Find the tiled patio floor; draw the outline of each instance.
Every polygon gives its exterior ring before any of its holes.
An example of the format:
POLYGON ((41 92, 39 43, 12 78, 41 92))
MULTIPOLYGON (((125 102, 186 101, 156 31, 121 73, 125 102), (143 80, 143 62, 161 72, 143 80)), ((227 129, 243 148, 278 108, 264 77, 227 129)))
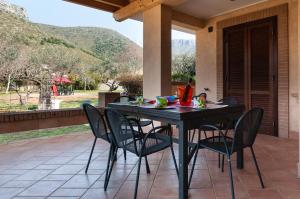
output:
MULTIPOLYGON (((82 198, 93 199, 114 198, 123 199, 132 198, 136 173, 135 166, 137 158, 129 154, 126 163, 121 152, 112 175, 108 191, 103 191, 104 174, 108 150, 108 145, 100 141, 97 145, 88 175, 83 174, 92 142, 92 138, 88 133, 33 140, 4 145, 0 145, 0 199, 13 198, 82 198)), ((248 151, 245 152, 246 156, 245 169, 241 171, 234 170, 235 185, 237 198, 242 199, 300 199, 300 180, 296 178, 296 166, 298 159, 298 141, 281 139, 265 136, 259 136, 255 145, 256 152, 266 186, 264 190, 260 189, 258 179, 248 151)), ((138 198, 165 199, 177 198, 178 184, 169 149, 161 153, 149 157, 151 173, 147 176, 144 165, 142 168, 138 198)), ((223 174, 217 166, 217 155, 203 150, 199 154, 198 162, 190 191, 190 198, 201 199, 230 199, 230 190, 227 169, 223 174)))

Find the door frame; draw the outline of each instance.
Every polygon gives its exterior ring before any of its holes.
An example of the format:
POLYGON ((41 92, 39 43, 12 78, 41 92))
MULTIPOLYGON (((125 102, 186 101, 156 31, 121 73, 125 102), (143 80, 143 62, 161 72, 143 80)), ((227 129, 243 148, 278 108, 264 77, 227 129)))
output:
MULTIPOLYGON (((269 68, 271 76, 272 76, 270 85, 271 97, 273 101, 272 112, 273 110, 273 129, 272 136, 278 137, 279 133, 278 128, 279 124, 278 123, 279 119, 278 110, 278 59, 278 20, 277 16, 271 16, 273 17, 268 17, 261 19, 248 22, 232 26, 229 26, 223 29, 223 95, 226 96, 227 94, 228 80, 228 64, 226 59, 228 51, 227 39, 226 34, 230 31, 234 31, 240 29, 244 27, 245 29, 244 33, 245 35, 244 39, 245 53, 244 58, 245 62, 244 69, 244 76, 248 75, 251 77, 251 50, 249 30, 250 26, 258 25, 262 25, 267 22, 271 23, 273 28, 271 32, 269 45, 270 51, 273 51, 272 55, 269 60, 272 66, 269 68)), ((245 77, 244 84, 245 84, 244 93, 245 93, 244 100, 246 104, 246 109, 249 110, 251 101, 251 78, 246 78, 245 77)))
MULTIPOLYGON (((213 91, 216 96, 216 99, 223 99, 223 30, 224 28, 240 24, 257 20, 263 19, 268 17, 277 16, 278 20, 277 26, 278 36, 278 96, 280 96, 278 99, 278 131, 279 137, 288 138, 290 134, 289 129, 291 120, 290 119, 291 115, 290 108, 291 99, 290 94, 290 60, 289 45, 291 41, 289 37, 289 7, 288 9, 289 4, 275 4, 267 7, 261 10, 250 10, 242 14, 237 13, 237 15, 225 17, 220 19, 216 21, 216 69, 212 69, 215 71, 216 91, 213 91)), ((213 48, 215 46, 210 46, 213 48)))

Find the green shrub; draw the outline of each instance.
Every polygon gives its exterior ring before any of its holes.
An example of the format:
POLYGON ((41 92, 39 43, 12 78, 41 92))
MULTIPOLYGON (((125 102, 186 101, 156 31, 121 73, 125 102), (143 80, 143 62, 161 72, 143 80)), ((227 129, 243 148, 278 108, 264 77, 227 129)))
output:
POLYGON ((126 92, 130 95, 142 95, 143 91, 143 76, 141 75, 135 75, 125 74, 127 75, 123 75, 118 78, 117 81, 119 81, 120 84, 119 85, 123 87, 126 92))
POLYGON ((41 42, 39 43, 42 45, 44 45, 46 43, 60 45, 62 45, 68 48, 75 48, 75 46, 64 41, 60 39, 52 37, 48 37, 50 38, 43 38, 41 42))
POLYGON ((191 78, 194 79, 195 75, 195 56, 193 55, 184 54, 182 55, 178 55, 172 59, 172 81, 177 82, 189 82, 187 81, 191 78))
POLYGON ((188 82, 191 77, 193 80, 195 80, 195 76, 193 75, 188 74, 184 73, 185 74, 181 73, 174 73, 176 74, 172 74, 172 82, 188 82))
POLYGON ((38 109, 38 105, 28 105, 28 110, 37 110, 38 109))

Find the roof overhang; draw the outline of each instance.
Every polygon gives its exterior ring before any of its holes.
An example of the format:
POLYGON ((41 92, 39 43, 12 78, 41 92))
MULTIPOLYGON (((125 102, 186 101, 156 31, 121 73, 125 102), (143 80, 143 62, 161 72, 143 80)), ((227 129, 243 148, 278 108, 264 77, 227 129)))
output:
POLYGON ((271 0, 234 0, 236 1, 228 0, 161 0, 64 0, 66 1, 90 7, 113 13, 113 15, 116 21, 123 21, 130 18, 137 20, 142 21, 142 13, 146 10, 151 8, 157 5, 162 4, 167 5, 171 7, 173 12, 172 15, 172 22, 175 27, 179 27, 183 30, 188 30, 195 31, 204 27, 206 21, 212 17, 238 9, 266 1, 273 1, 271 0))

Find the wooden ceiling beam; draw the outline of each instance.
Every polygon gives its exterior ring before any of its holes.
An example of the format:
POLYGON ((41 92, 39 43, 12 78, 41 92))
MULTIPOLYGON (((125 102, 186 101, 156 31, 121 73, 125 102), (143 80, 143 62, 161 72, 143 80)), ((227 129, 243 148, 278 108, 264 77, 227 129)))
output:
POLYGON ((174 25, 189 29, 196 30, 203 29, 201 28, 205 27, 205 20, 201 19, 198 18, 181 12, 173 10, 172 13, 172 24, 174 24, 174 25))
POLYGON ((114 6, 120 8, 125 6, 129 4, 130 2, 127 0, 94 0, 105 4, 106 4, 114 6))
POLYGON ((113 17, 114 15, 115 20, 120 22, 125 20, 137 14, 146 10, 154 7, 164 2, 164 0, 137 0, 132 2, 126 6, 122 8, 121 8, 115 12, 114 11, 113 17))
POLYGON ((99 1, 91 0, 63 0, 65 1, 81 5, 86 6, 97 9, 110 12, 114 12, 118 10, 121 7, 118 7, 108 4, 99 1))
MULTIPOLYGON (((170 3, 170 0, 135 0, 137 1, 133 1, 126 6, 121 8, 115 12, 114 11, 113 17, 114 15, 115 20, 120 22, 129 18, 148 9, 150 9, 160 4, 166 3, 170 3)), ((205 26, 205 21, 201 19, 195 17, 178 11, 173 10, 172 13, 172 22, 174 25, 189 29, 195 30, 199 30, 205 26)), ((179 1, 177 0, 177 4, 179 1)), ((183 2, 182 0, 179 2, 183 2)), ((172 1, 175 2, 174 0, 172 1)))

